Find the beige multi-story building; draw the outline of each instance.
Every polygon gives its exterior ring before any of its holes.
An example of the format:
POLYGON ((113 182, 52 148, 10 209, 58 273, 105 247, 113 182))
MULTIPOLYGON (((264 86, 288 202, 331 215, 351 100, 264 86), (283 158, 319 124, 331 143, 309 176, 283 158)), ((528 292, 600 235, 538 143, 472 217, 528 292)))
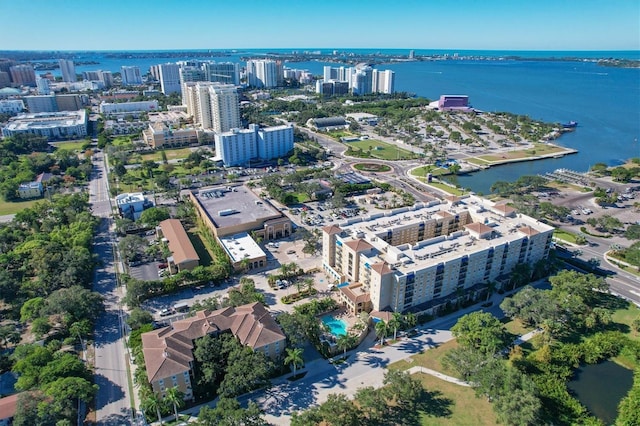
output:
POLYGON ((219 186, 203 188, 199 190, 190 192, 190 198, 196 208, 196 212, 202 219, 205 224, 214 234, 218 238, 240 234, 244 232, 251 233, 262 238, 266 241, 287 237, 292 233, 292 224, 289 218, 280 211, 272 206, 268 201, 259 197, 246 186, 237 186, 231 187, 219 186))
POLYGON ((323 269, 338 285, 343 302, 354 312, 369 310, 403 312, 407 311, 428 312, 451 297, 485 288, 488 283, 507 276, 518 263, 525 263, 532 266, 547 257, 551 243, 553 228, 525 215, 517 214, 513 208, 472 196, 463 199, 451 198, 445 205, 439 201, 353 219, 323 228, 323 269))
POLYGON ((198 130, 191 128, 177 128, 175 129, 163 122, 157 122, 149 124, 147 129, 143 130, 143 141, 149 146, 155 149, 166 147, 171 147, 182 146, 197 143, 198 141, 198 130))
POLYGON ((186 270, 192 270, 199 265, 199 257, 182 224, 178 219, 167 219, 159 223, 158 235, 166 241, 171 255, 166 260, 173 274, 174 273, 186 270))
POLYGON ((236 86, 232 85, 210 82, 185 82, 183 85, 183 99, 187 107, 188 114, 194 117, 194 123, 205 129, 209 129, 219 133, 229 131, 232 129, 241 127, 241 122, 239 105, 239 95, 236 86))
POLYGON ((142 347, 148 380, 154 392, 165 399, 167 389, 176 387, 183 392, 185 399, 193 399, 192 381, 197 379, 194 376, 194 357, 193 353, 196 339, 209 335, 216 336, 228 332, 232 333, 242 345, 249 346, 255 351, 259 351, 273 359, 279 358, 284 352, 286 345, 286 337, 277 323, 262 304, 257 302, 234 308, 230 307, 212 311, 199 311, 192 317, 172 322, 171 326, 142 334, 142 347))

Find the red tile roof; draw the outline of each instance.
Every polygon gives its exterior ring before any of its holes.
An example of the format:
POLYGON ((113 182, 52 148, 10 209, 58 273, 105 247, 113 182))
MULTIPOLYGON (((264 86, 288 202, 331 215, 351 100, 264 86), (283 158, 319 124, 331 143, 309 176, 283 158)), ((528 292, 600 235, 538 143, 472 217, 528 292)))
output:
POLYGON ((356 252, 361 252, 373 248, 373 246, 367 242, 361 239, 357 239, 345 243, 345 246, 346 245, 356 252))
POLYGON ((163 236, 168 240, 168 245, 170 250, 173 254, 174 262, 178 265, 182 264, 183 262, 196 260, 199 261, 199 257, 196 252, 195 249, 181 223, 178 219, 168 219, 160 222, 163 236))
POLYGON ((278 341, 282 341, 286 338, 279 326, 262 304, 257 302, 234 308, 230 307, 212 311, 197 311, 195 316, 174 322, 171 326, 145 333, 141 336, 144 356, 148 379, 152 382, 191 370, 191 363, 194 359, 193 352, 195 340, 208 334, 229 331, 238 338, 241 343, 254 349, 260 348, 278 341))

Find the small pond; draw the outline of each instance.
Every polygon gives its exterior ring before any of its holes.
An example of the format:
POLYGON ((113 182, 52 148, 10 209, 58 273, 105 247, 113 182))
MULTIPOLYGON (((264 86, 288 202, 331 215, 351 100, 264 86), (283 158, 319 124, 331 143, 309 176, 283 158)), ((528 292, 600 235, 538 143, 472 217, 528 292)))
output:
POLYGON ((608 425, 614 424, 617 413, 617 408, 620 401, 627 395, 633 384, 633 372, 611 361, 605 361, 601 363, 582 366, 577 370, 574 379, 568 383, 569 390, 573 392, 581 403, 595 416, 608 425))

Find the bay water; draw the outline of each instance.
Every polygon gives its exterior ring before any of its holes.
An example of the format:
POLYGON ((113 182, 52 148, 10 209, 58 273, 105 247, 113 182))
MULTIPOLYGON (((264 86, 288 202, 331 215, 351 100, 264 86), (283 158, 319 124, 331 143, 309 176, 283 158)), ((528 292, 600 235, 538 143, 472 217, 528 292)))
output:
MULTIPOLYGON (((606 58, 610 57, 636 59, 640 56, 636 51, 614 52, 578 52, 458 51, 416 50, 416 55, 433 54, 454 54, 492 58, 493 60, 465 59, 405 62, 377 65, 377 69, 390 69, 395 71, 395 90, 408 92, 431 99, 436 99, 442 94, 468 94, 471 105, 480 110, 490 112, 506 111, 549 122, 577 121, 579 125, 574 132, 563 135, 555 143, 576 149, 580 153, 561 158, 518 163, 496 167, 457 178, 460 185, 478 192, 488 193, 491 185, 498 180, 512 181, 525 174, 542 174, 562 167, 584 172, 597 162, 617 165, 632 157, 640 157, 640 69, 605 67, 591 61, 539 60, 554 57, 606 58), (507 56, 527 57, 532 60, 496 60, 507 56)), ((122 65, 137 65, 144 74, 151 65, 189 59, 161 55, 141 58, 133 57, 108 57, 108 52, 78 52, 76 60, 95 60, 98 64, 75 67, 77 72, 100 69, 118 72, 122 65)), ((289 52, 302 49, 255 49, 243 51, 230 51, 224 56, 210 58, 219 61, 241 62, 241 56, 265 54, 269 52, 289 52)), ((338 66, 342 64, 319 61, 285 63, 290 68, 306 69, 318 76, 325 65, 338 66)), ((409 50, 353 50, 357 53, 403 54, 409 50)))

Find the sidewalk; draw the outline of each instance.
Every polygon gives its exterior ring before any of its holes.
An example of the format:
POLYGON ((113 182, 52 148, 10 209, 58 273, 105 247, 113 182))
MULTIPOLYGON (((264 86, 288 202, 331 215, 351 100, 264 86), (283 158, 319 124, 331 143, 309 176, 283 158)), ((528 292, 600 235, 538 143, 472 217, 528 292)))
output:
MULTIPOLYGON (((319 359, 308 362, 298 373, 307 372, 304 377, 295 381, 289 381, 290 373, 274 379, 270 388, 256 391, 240 397, 241 404, 251 399, 258 403, 265 412, 264 419, 272 425, 289 425, 292 412, 302 411, 325 402, 329 394, 340 393, 352 397, 358 389, 370 386, 378 389, 383 386, 384 373, 388 365, 410 357, 415 354, 438 346, 454 338, 449 330, 460 317, 471 312, 481 310, 487 311, 499 309, 500 301, 514 293, 510 291, 503 294, 494 293, 489 301, 493 302, 491 308, 481 308, 479 304, 468 307, 415 328, 420 332, 416 337, 406 338, 391 345, 387 345, 380 348, 374 346, 377 340, 374 332, 370 332, 360 345, 354 350, 347 352, 347 359, 341 364, 331 364, 329 360, 319 359)), ((466 382, 424 367, 414 367, 408 370, 411 374, 419 372, 432 375, 446 381, 463 386, 470 386, 466 382)), ((183 411, 183 414, 197 415, 202 406, 215 406, 215 400, 183 411)), ((517 339, 525 342, 541 331, 536 330, 517 339)))

